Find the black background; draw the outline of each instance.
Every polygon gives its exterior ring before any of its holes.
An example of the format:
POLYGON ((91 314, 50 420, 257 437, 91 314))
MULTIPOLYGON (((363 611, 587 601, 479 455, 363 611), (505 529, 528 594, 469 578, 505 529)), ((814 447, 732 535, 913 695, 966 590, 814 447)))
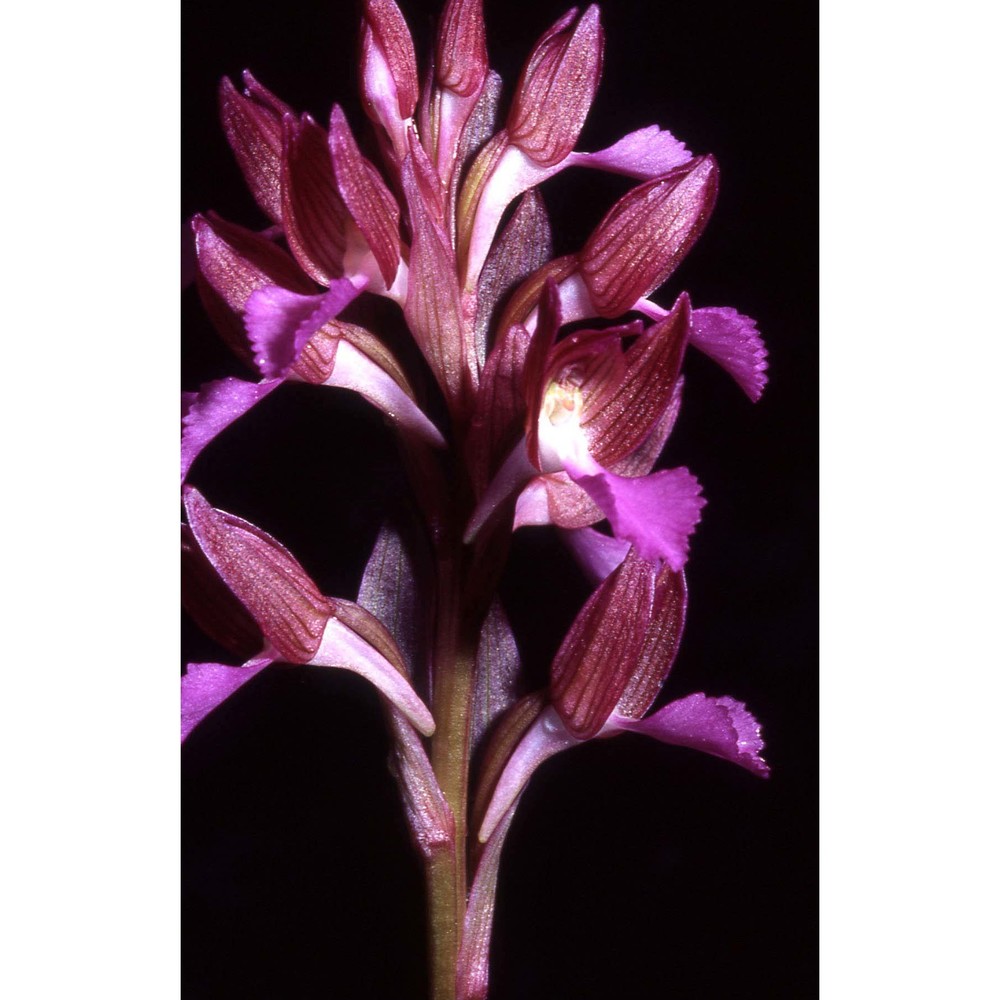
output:
MULTIPOLYGON (((811 3, 715 3, 652 5, 614 0, 601 6, 607 37, 605 77, 579 146, 599 149, 630 130, 655 121, 721 164, 722 192, 708 231, 657 299, 667 305, 685 288, 696 305, 732 305, 757 319, 771 353, 770 386, 753 406, 720 370, 697 354, 689 355, 684 409, 663 461, 693 469, 709 501, 691 547, 689 624, 664 700, 699 691, 744 699, 763 724, 773 776, 767 783, 715 758, 633 737, 592 743, 551 760, 535 776, 516 817, 504 855, 493 947, 492 1000, 520 998, 806 998, 817 995, 817 11, 811 3)), ((387 744, 376 696, 363 682, 341 671, 274 668, 255 680, 198 728, 183 750, 183 991, 186 998, 422 998, 426 993, 422 876, 385 765, 387 744)), ((391 437, 376 413, 343 391, 289 385, 265 401, 200 457, 190 478, 215 505, 245 516, 282 539, 329 594, 353 598, 378 525, 406 493, 391 437)), ((183 5, 182 216, 210 208, 246 226, 266 225, 244 186, 217 121, 217 79, 249 68, 284 100, 324 121, 335 99, 361 128, 355 76, 357 9, 352 3, 214 1, 183 5)), ((530 677, 539 682, 587 588, 547 530, 519 532, 502 592, 530 677)), ((560 253, 577 248, 627 181, 572 170, 543 186, 560 253)), ((491 62, 510 84, 536 37, 566 8, 560 3, 503 4, 486 0, 491 62)), ((190 288, 183 294, 183 388, 241 370, 217 340, 190 288)), ((438 3, 409 0, 403 7, 423 53, 438 3)), ((183 635, 191 659, 226 658, 185 619, 183 635)))

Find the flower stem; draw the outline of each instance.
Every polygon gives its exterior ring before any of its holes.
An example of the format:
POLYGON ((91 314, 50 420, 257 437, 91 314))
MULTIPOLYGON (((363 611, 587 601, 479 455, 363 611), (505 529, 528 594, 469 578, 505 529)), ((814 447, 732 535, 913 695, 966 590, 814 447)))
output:
POLYGON ((455 836, 452 848, 437 854, 427 863, 432 992, 433 1000, 454 1000, 456 993, 456 969, 467 897, 466 839, 470 744, 470 727, 477 631, 464 603, 461 542, 453 538, 439 549, 437 628, 434 663, 433 712, 437 726, 431 745, 431 761, 440 786, 454 814, 455 836))

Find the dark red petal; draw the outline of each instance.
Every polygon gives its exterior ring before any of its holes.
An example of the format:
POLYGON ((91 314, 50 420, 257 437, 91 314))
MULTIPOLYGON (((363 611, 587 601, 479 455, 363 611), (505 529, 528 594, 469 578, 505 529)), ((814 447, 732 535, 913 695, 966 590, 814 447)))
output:
POLYGON ((470 96, 481 86, 489 70, 486 43, 485 25, 483 15, 483 0, 449 0, 442 15, 436 48, 436 76, 438 84, 462 96, 470 96))
POLYGON ((254 618, 275 650, 288 662, 305 663, 312 658, 319 646, 330 612, 328 603, 303 568, 281 544, 257 527, 231 514, 215 509, 192 487, 186 487, 184 496, 189 524, 203 552, 218 573, 254 618))
POLYGON ((275 109, 280 103, 254 80, 255 90, 245 95, 239 93, 228 78, 223 78, 220 85, 219 98, 220 113, 224 131, 253 196, 264 212, 276 223, 281 223, 281 163, 282 135, 281 114, 275 109))
POLYGON ((718 188, 718 172, 713 157, 700 157, 665 176, 639 185, 617 202, 601 222, 580 253, 580 268, 595 307, 602 316, 618 316, 633 308, 638 300, 663 283, 681 262, 703 231, 714 205, 718 188))
POLYGON ((552 701, 570 732, 578 739, 586 739, 598 733, 625 692, 638 660, 650 622, 654 593, 654 573, 650 563, 631 552, 623 562, 590 597, 572 625, 553 662, 550 687, 552 701))
POLYGON ((427 210, 413 167, 412 157, 407 157, 402 166, 401 177, 409 209, 413 238, 410 257, 408 289, 404 312, 408 323, 437 380, 449 401, 460 408, 471 403, 470 393, 478 379, 472 332, 463 322, 460 293, 457 280, 454 251, 446 235, 427 210))
POLYGON ((419 84, 413 40, 405 20, 397 5, 391 0, 365 0, 365 21, 382 51, 396 87, 401 118, 406 119, 413 116, 419 92, 419 84))
POLYGON ((687 588, 684 574, 664 567, 656 578, 653 606, 649 626, 640 656, 615 711, 620 715, 631 718, 641 718, 651 706, 668 675, 677 655, 685 621, 687 602, 687 588))
POLYGON ((563 160, 573 149, 593 100, 601 74, 603 54, 603 37, 598 8, 592 4, 571 29, 576 11, 572 11, 559 20, 539 41, 521 74, 508 121, 508 131, 512 142, 543 166, 551 166, 563 160))
POLYGON ((265 236, 225 221, 212 213, 206 216, 196 215, 192 221, 198 258, 199 272, 230 309, 241 314, 251 293, 264 286, 276 285, 301 294, 312 294, 317 290, 289 255, 265 236))
POLYGON ((584 392, 581 422, 591 453, 600 464, 610 465, 630 455, 647 439, 670 405, 678 378, 689 334, 691 310, 687 296, 683 294, 668 316, 641 334, 625 353, 625 369, 622 377, 602 392, 584 392))
POLYGON ((189 526, 181 524, 181 594, 183 607, 205 633, 242 661, 261 651, 264 644, 263 634, 254 620, 217 573, 196 542, 189 526))
POLYGON ((386 286, 392 286, 400 260, 399 207, 382 178, 374 167, 361 153, 341 108, 335 104, 331 112, 329 140, 337 189, 355 224, 361 232, 375 257, 386 286))
POLYGON ((523 433, 525 420, 525 397, 522 375, 530 337, 524 326, 516 325, 507 328, 500 336, 484 367, 472 419, 467 450, 467 460, 477 496, 481 496, 495 473, 523 433))
POLYGON ((307 115, 299 122, 290 117, 285 119, 282 170, 282 212, 286 237, 291 251, 305 271, 320 284, 329 285, 330 281, 343 275, 343 260, 350 217, 336 187, 326 132, 307 115))

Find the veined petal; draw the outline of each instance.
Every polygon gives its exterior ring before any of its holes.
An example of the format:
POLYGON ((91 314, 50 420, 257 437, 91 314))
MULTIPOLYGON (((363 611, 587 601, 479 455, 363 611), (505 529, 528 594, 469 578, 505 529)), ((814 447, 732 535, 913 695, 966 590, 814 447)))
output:
POLYGON ((718 363, 731 375, 753 402, 758 401, 767 382, 767 352, 755 321, 730 307, 696 309, 692 313, 691 343, 718 363))
POLYGON ((181 461, 182 482, 186 478, 192 464, 204 448, 222 431, 278 387, 284 380, 277 378, 255 383, 231 377, 204 384, 196 394, 192 394, 182 418, 181 461))
POLYGON ((583 488, 574 483, 564 471, 536 477, 524 489, 519 496, 515 508, 514 529, 530 525, 555 525, 565 529, 576 529, 591 525, 603 519, 605 515, 583 488))
POLYGON ((765 745, 760 733, 760 725, 743 703, 727 696, 715 698, 698 693, 668 704, 648 718, 637 720, 615 715, 609 720, 608 731, 628 731, 646 734, 665 743, 693 748, 733 762, 761 777, 768 777, 770 768, 760 755, 765 745))
POLYGON ((621 378, 608 385, 606 390, 585 394, 580 420, 591 454, 602 464, 611 465, 631 454, 647 439, 671 404, 688 340, 691 320, 690 302, 686 294, 682 294, 668 317, 641 333, 625 353, 625 367, 621 378))
POLYGON ((329 286, 332 280, 342 276, 348 228, 353 224, 336 188, 326 133, 310 116, 304 115, 300 122, 288 115, 284 121, 281 200, 285 234, 291 251, 304 270, 319 284, 329 286))
POLYGON ((310 294, 316 289, 291 257, 267 237, 230 223, 209 212, 208 216, 196 215, 192 221, 200 274, 231 310, 242 314, 247 299, 256 289, 269 285, 276 285, 301 294, 310 294))
POLYGON ((530 336, 523 326, 514 325, 501 332, 483 370, 480 387, 477 393, 466 452, 467 463, 477 495, 485 490, 493 474, 513 446, 522 435, 526 410, 522 380, 523 368, 530 336))
POLYGON ((565 461, 566 470, 577 484, 583 487, 608 517, 616 536, 631 541, 639 555, 651 561, 663 560, 674 570, 680 570, 687 561, 689 538, 700 518, 700 511, 706 501, 700 495, 701 487, 696 478, 685 468, 664 470, 639 478, 622 477, 601 468, 596 463, 578 464, 568 457, 565 461))
POLYGON ((639 657, 632 669, 627 685, 615 709, 615 714, 632 718, 641 718, 650 708, 671 670, 677 654, 684 626, 687 606, 687 589, 684 574, 665 567, 658 573, 654 586, 653 604, 645 637, 639 657))
POLYGON ((312 665, 346 669, 356 673, 368 680, 425 736, 433 735, 435 727, 433 717, 421 699, 417 696, 400 667, 402 660, 395 664, 380 650, 390 651, 385 644, 385 638, 391 643, 396 657, 400 657, 394 643, 382 625, 381 650, 368 640, 372 635, 372 622, 378 622, 370 613, 364 612, 368 619, 362 619, 356 614, 365 610, 349 602, 332 602, 335 612, 326 622, 318 648, 308 662, 312 665), (340 620, 348 608, 353 612, 347 622, 340 620), (365 627, 365 636, 356 631, 360 627, 365 627))
POLYGON ((609 147, 592 153, 572 152, 566 164, 593 168, 646 180, 656 178, 690 161, 692 156, 684 144, 670 133, 656 125, 651 125, 628 134, 609 147))
POLYGON ((410 260, 410 273, 404 313, 421 349, 450 404, 461 408, 471 404, 471 393, 478 387, 479 371, 475 356, 474 332, 463 321, 460 293, 456 275, 455 253, 446 235, 427 210, 415 175, 411 156, 402 165, 401 177, 409 208, 413 237, 410 260))
POLYGON ((215 569, 256 621, 278 656, 291 663, 308 663, 317 651, 330 613, 328 602, 302 567, 288 551, 270 535, 241 518, 214 508, 191 486, 184 487, 184 500, 191 529, 200 547, 215 569))
POLYGON ((412 38, 404 17, 393 0, 365 0, 362 42, 362 89, 366 97, 366 111, 376 121, 384 121, 377 112, 390 110, 382 107, 389 92, 395 100, 394 116, 398 121, 413 117, 419 92, 415 52, 412 38))
POLYGON ((449 0, 442 14, 436 46, 435 72, 438 85, 463 97, 469 97, 480 89, 489 71, 483 10, 483 0, 449 0))
POLYGON ((335 280, 328 291, 320 295, 303 296, 278 286, 265 286, 254 291, 247 300, 245 308, 245 321, 248 334, 258 366, 265 377, 280 377, 285 375, 298 358, 309 339, 360 294, 361 289, 346 278, 335 280))
POLYGON ((546 760, 560 751, 576 745, 581 742, 569 732, 556 710, 551 706, 544 709, 527 731, 511 756, 496 786, 478 833, 480 843, 486 843, 526 786, 533 772, 546 760))
POLYGON ((181 524, 181 593, 183 607, 207 635, 243 660, 259 652, 265 645, 264 637, 259 627, 243 606, 224 583, 197 544, 188 525, 181 524))
POLYGON ((192 730, 215 708, 275 660, 270 655, 252 659, 242 666, 229 666, 217 663, 191 663, 187 665, 187 672, 181 677, 181 742, 185 740, 192 730))
POLYGON ((598 6, 592 5, 577 19, 575 8, 565 15, 541 37, 523 69, 515 92, 507 126, 511 141, 541 166, 551 166, 565 159, 575 144, 591 106, 601 74, 604 40, 598 6))
POLYGON ((219 95, 220 113, 224 131, 253 196, 263 211, 276 223, 282 223, 281 202, 281 185, 282 115, 291 110, 246 73, 245 77, 248 87, 244 94, 239 93, 227 77, 221 81, 219 95))
POLYGON ((599 732, 618 703, 627 687, 648 630, 654 605, 654 571, 651 563, 630 552, 616 570, 595 590, 576 617, 553 661, 550 684, 551 699, 569 731, 579 739, 588 739, 599 732))
POLYGON ((330 117, 329 140, 335 179, 338 191, 352 218, 371 250, 387 289, 393 285, 400 262, 399 207, 377 170, 361 153, 341 108, 334 104, 330 117))
POLYGON ((601 316, 614 317, 633 309, 638 301, 665 281, 681 262, 702 232, 714 207, 718 186, 718 172, 713 157, 699 157, 663 177, 649 181, 631 190, 613 206, 592 235, 580 254, 580 268, 593 302, 601 316))
POLYGON ((684 378, 678 375, 673 387, 670 398, 665 409, 645 440, 630 453, 618 461, 611 464, 611 470, 617 474, 632 477, 648 475, 652 470, 671 432, 679 414, 684 378))

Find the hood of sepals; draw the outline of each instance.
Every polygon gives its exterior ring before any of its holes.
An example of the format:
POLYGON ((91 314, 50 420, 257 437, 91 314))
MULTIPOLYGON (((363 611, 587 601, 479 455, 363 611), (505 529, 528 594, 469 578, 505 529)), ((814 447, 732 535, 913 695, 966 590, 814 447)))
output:
POLYGON ((591 5, 578 19, 576 7, 561 18, 539 39, 522 72, 514 96, 507 126, 510 141, 542 166, 552 166, 564 160, 572 151, 591 106, 602 71, 604 37, 597 5, 591 5))
POLYGON ((375 123, 383 126, 391 140, 396 158, 400 160, 405 153, 406 124, 413 116, 419 95, 419 85, 413 40, 402 13, 392 0, 365 0, 360 43, 360 82, 366 113, 375 123))
POLYGON ((283 122, 283 145, 281 183, 282 220, 289 248, 304 271, 320 284, 329 285, 331 280, 343 276, 345 255, 354 225, 336 187, 326 131, 307 114, 298 121, 293 115, 286 115, 283 122))
POLYGON ((249 72, 244 72, 245 89, 241 95, 228 78, 221 79, 219 91, 219 107, 224 133, 253 196, 262 210, 276 223, 282 223, 281 193, 282 117, 292 110, 256 81, 249 72))
POLYGON ((442 14, 435 52, 435 72, 438 85, 463 97, 468 97, 476 93, 482 85, 489 71, 483 10, 483 0, 449 0, 442 14))
POLYGON ((255 620, 271 645, 284 660, 293 663, 308 663, 319 647, 330 613, 329 603, 297 560, 274 538, 254 525, 236 516, 214 508, 191 486, 184 488, 184 501, 191 530, 202 551, 219 575, 255 620))
POLYGON ((342 109, 334 104, 330 117, 329 140, 335 181, 338 192, 354 223, 360 231, 378 264, 378 268, 387 289, 393 286, 401 259, 400 220, 399 206, 379 172, 371 162, 362 155, 342 109))
POLYGON ((260 652, 264 645, 264 637, 258 625, 218 574, 197 543, 189 525, 181 524, 181 587, 182 605, 204 633, 244 661, 260 652))
POLYGON ((610 318, 623 315, 647 294, 662 284, 679 265, 704 230, 715 203, 718 190, 718 171, 714 158, 703 155, 667 174, 633 188, 614 205, 595 230, 580 253, 580 271, 598 315, 610 318))
POLYGON ((631 551, 622 563, 595 591, 578 614, 554 659, 551 670, 550 695, 553 704, 569 730, 578 740, 593 737, 600 731, 630 684, 633 672, 640 660, 654 611, 656 574, 652 565, 631 551))
POLYGON ((532 343, 536 367, 530 374, 528 384, 528 456, 542 473, 563 469, 563 457, 572 456, 579 465, 584 454, 606 466, 629 457, 646 442, 676 399, 676 388, 690 327, 690 304, 684 294, 664 320, 645 329, 640 321, 601 330, 580 330, 555 342, 552 326, 558 319, 558 294, 550 283, 540 305, 538 329, 532 343), (544 363, 538 366, 538 356, 545 349, 544 363))

